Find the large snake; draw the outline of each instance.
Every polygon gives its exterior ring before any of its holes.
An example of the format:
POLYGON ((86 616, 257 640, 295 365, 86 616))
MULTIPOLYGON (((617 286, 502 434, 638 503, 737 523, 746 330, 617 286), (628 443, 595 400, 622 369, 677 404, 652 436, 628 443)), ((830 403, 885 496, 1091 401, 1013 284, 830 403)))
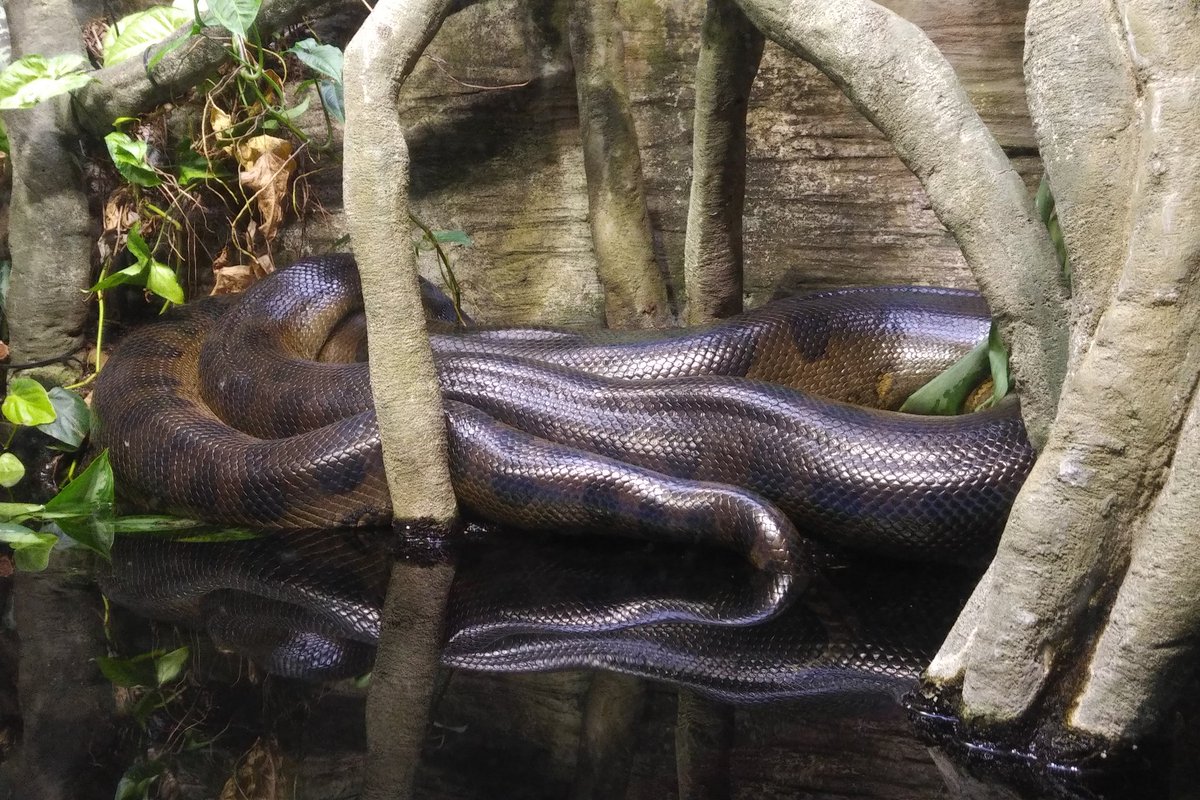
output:
MULTIPOLYGON (((893 288, 840 291, 786 299, 712 326, 638 337, 525 328, 434 332, 431 336, 442 391, 453 483, 463 509, 477 518, 522 528, 625 532, 650 538, 721 543, 744 552, 755 565, 780 574, 795 571, 808 536, 838 547, 912 559, 948 562, 977 561, 989 552, 1033 458, 1015 404, 951 419, 919 417, 860 405, 892 406, 987 335, 987 308, 975 293, 945 289, 893 288)), ((202 519, 274 528, 376 524, 390 520, 390 505, 365 363, 350 360, 361 354, 360 287, 352 259, 335 256, 305 259, 252 287, 239 301, 217 298, 189 304, 126 336, 100 376, 94 398, 99 443, 108 448, 121 487, 153 505, 202 519)))

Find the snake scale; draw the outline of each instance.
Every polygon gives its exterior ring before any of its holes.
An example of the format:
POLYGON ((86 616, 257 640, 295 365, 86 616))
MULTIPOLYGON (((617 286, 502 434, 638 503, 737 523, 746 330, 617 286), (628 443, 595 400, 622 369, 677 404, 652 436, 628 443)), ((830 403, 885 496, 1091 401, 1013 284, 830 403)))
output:
MULTIPOLYGON (((883 555, 954 563, 986 558, 1034 456, 1014 404, 953 418, 918 417, 865 406, 891 407, 986 336, 989 315, 978 294, 948 289, 890 288, 837 291, 781 300, 715 325, 639 336, 526 328, 432 331, 431 337, 443 398, 453 484, 463 509, 474 518, 526 529, 620 532, 659 540, 712 542, 740 550, 760 569, 795 572, 810 540, 883 555)), ((308 528, 387 523, 390 509, 367 371, 362 355, 361 292, 354 261, 348 256, 308 257, 260 282, 238 299, 211 298, 182 307, 126 336, 100 376, 94 396, 98 442, 108 449, 120 486, 150 505, 205 520, 270 528, 308 528)))

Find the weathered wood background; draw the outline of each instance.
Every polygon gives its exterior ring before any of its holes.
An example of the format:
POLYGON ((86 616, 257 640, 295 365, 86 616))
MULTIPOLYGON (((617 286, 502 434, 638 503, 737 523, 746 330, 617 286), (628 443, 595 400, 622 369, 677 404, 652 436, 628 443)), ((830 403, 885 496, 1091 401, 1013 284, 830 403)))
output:
MULTIPOLYGON (((435 227, 464 229, 476 242, 472 249, 456 249, 457 267, 469 310, 484 321, 595 325, 603 321, 601 291, 589 237, 586 194, 574 85, 565 33, 565 3, 555 0, 492 0, 452 16, 432 44, 405 90, 417 209, 435 227)), ((968 286, 974 283, 955 244, 931 210, 922 189, 878 131, 849 104, 832 82, 810 65, 769 44, 750 101, 746 244, 746 302, 755 305, 779 294, 840 285, 910 283, 968 286)), ((625 31, 627 67, 659 263, 679 298, 690 171, 693 78, 703 1, 619 0, 625 31)), ((1021 65, 1024 2, 1013 0, 894 0, 884 3, 921 26, 950 59, 982 115, 1031 187, 1040 178, 1040 167, 1024 99, 1021 65)), ((433 278, 437 267, 427 258, 424 269, 433 278)))

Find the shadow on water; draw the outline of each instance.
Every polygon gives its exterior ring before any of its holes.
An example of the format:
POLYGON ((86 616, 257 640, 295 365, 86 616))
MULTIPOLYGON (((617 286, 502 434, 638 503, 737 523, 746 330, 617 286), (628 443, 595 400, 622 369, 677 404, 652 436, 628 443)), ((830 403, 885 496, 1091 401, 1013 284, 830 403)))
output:
MULTIPOLYGON (((586 669, 602 669, 652 679, 646 699, 621 736, 632 737, 625 798, 675 797, 676 694, 679 689, 730 706, 727 762, 733 797, 1042 797, 1093 798, 1166 796, 1164 772, 1088 769, 1032 763, 1002 751, 936 739, 937 726, 926 719, 920 739, 902 701, 955 617, 974 579, 957 571, 829 558, 804 586, 755 572, 724 553, 613 541, 551 541, 515 536, 472 542, 459 558, 441 657, 447 667, 418 779, 419 797, 568 797, 579 754, 586 669)), ((230 689, 211 690, 210 728, 223 731, 231 746, 273 736, 308 788, 295 796, 330 797, 355 791, 363 759, 362 690, 346 679, 369 671, 394 550, 388 536, 360 531, 313 531, 230 542, 183 541, 144 536, 120 538, 101 586, 115 603, 138 614, 209 633, 218 651, 236 653, 256 665, 250 682, 233 658, 209 653, 230 689)))

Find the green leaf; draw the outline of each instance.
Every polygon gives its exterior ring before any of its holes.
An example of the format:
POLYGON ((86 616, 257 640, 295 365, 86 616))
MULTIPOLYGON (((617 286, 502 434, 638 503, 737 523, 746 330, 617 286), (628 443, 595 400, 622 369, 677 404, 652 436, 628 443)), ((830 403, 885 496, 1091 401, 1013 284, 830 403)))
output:
POLYGON ((129 515, 116 517, 111 520, 113 531, 119 534, 145 534, 160 533, 191 529, 204 525, 198 521, 184 518, 164 515, 129 515))
POLYGON ((969 394, 986 377, 988 366, 988 341, 983 341, 967 354, 907 398, 900 410, 908 413, 938 415, 952 415, 958 413, 969 394))
POLYGON ((340 83, 342 79, 344 58, 341 50, 335 46, 324 44, 320 44, 311 38, 297 41, 287 52, 294 54, 300 62, 319 75, 340 83))
POLYGON ((221 176, 213 169, 213 164, 203 155, 188 147, 180 157, 178 165, 178 173, 181 186, 186 187, 194 183, 216 179, 221 176))
POLYGON ((7 522, 0 524, 0 541, 9 544, 14 552, 14 563, 19 570, 34 572, 44 570, 48 564, 50 552, 59 540, 53 534, 36 532, 22 525, 7 522))
POLYGON ((10 488, 16 485, 23 477, 26 471, 24 466, 18 457, 10 452, 0 453, 0 487, 10 488))
POLYGON ((262 0, 209 0, 209 13, 216 23, 224 27, 237 37, 246 38, 250 29, 258 15, 262 0))
POLYGON ((10 153, 11 149, 6 127, 2 119, 0 119, 0 151, 6 153, 10 153))
POLYGON ((317 82, 317 88, 323 103, 329 114, 340 123, 345 123, 344 89, 341 82, 322 80, 317 82))
POLYGON ((93 78, 83 72, 85 61, 80 55, 62 54, 54 56, 29 55, 17 60, 0 72, 0 109, 30 108, 45 100, 73 91, 89 83, 93 78))
POLYGON ((0 520, 6 521, 13 520, 19 517, 26 518, 37 515, 44 510, 44 506, 40 504, 4 502, 0 504, 0 520))
POLYGON ((128 233, 127 238, 127 247, 137 260, 143 263, 152 260, 152 253, 150 248, 140 233, 140 227, 135 225, 128 233))
POLYGON ((176 304, 182 304, 184 300, 184 293, 175 273, 169 266, 156 260, 151 260, 146 281, 146 288, 156 295, 176 304))
POLYGON ((456 244, 464 246, 473 246, 473 241, 463 230, 435 230, 433 233, 434 239, 439 243, 445 243, 456 244))
POLYGON ((121 284, 131 284, 145 286, 149 263, 140 261, 132 265, 107 276, 91 287, 89 291, 94 292, 108 289, 121 284))
POLYGON ((0 407, 0 411, 7 420, 18 425, 35 426, 53 422, 57 416, 54 407, 45 388, 31 378, 18 377, 11 380, 9 384, 8 393, 0 407))
POLYGON ((99 454, 84 471, 63 487, 45 506, 46 511, 84 516, 110 511, 114 502, 114 480, 107 449, 99 454))
POLYGON ((103 675, 114 685, 127 688, 142 687, 153 687, 157 685, 157 672, 153 659, 162 651, 156 651, 151 653, 145 653, 129 658, 120 658, 100 656, 95 660, 103 675))
POLYGON ((179 29, 191 23, 193 14, 187 11, 169 6, 157 6, 125 16, 108 28, 102 40, 103 66, 108 67, 126 61, 142 52, 151 45, 165 40, 179 29))
POLYGON ((49 390, 48 395, 56 413, 56 419, 52 422, 39 425, 38 429, 62 443, 69 450, 75 450, 80 446, 90 431, 91 423, 91 412, 81 397, 74 392, 61 387, 54 387, 49 390))
POLYGON ((106 510, 88 515, 64 514, 58 517, 55 525, 62 534, 74 542, 96 553, 107 560, 111 560, 111 550, 115 535, 113 517, 106 510))
POLYGON ((988 344, 988 356, 993 384, 993 403, 998 402, 1006 396, 1010 389, 1010 384, 1008 366, 1008 353, 997 327, 993 322, 989 333, 988 344))
POLYGON ((149 800, 151 786, 165 771, 165 765, 160 761, 155 761, 133 764, 122 776, 116 789, 115 800, 149 800))
POLYGON ((190 655, 189 647, 182 647, 158 656, 154 658, 154 663, 157 685, 161 686, 174 680, 181 674, 183 667, 187 662, 190 655))
POLYGON ((149 145, 144 140, 134 138, 120 131, 113 131, 106 136, 105 140, 111 159, 122 176, 131 183, 144 187, 155 187, 163 182, 148 161, 149 145))
POLYGON ((206 543, 240 541, 246 541, 261 538, 262 534, 249 529, 229 528, 205 533, 196 534, 178 538, 174 541, 189 543, 206 543))

